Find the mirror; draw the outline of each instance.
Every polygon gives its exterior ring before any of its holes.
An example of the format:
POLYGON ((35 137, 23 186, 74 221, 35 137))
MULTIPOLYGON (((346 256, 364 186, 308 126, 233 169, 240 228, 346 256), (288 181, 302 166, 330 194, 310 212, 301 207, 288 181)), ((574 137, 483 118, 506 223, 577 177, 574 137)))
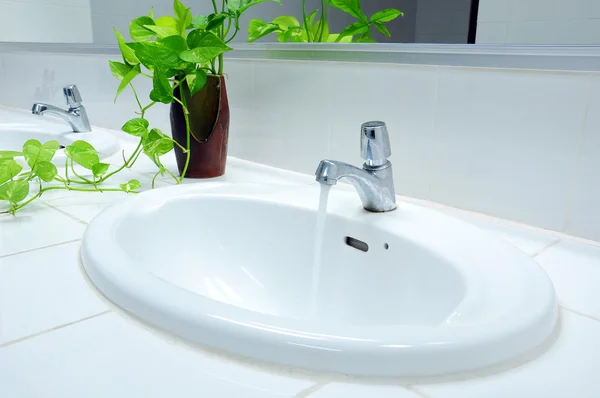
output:
MULTIPOLYGON (((600 0, 389 0, 363 0, 361 4, 363 12, 369 17, 382 10, 393 8, 403 11, 403 16, 385 22, 385 29, 389 30, 391 37, 387 37, 383 28, 371 26, 371 38, 378 42, 407 43, 479 44, 577 45, 600 45, 600 0)), ((3 22, 0 26, 0 42, 79 43, 102 45, 116 45, 113 26, 126 34, 131 20, 139 16, 146 15, 153 5, 156 16, 172 14, 173 0, 0 0, 0 13, 3 17, 3 22)), ((248 25, 252 19, 260 19, 266 24, 281 16, 292 16, 303 24, 303 0, 281 0, 281 5, 268 0, 248 10, 243 16, 241 30, 233 42, 242 43, 248 39, 248 25)), ((339 33, 358 20, 350 13, 331 7, 327 18, 329 33, 339 33)), ((194 15, 209 15, 212 9, 211 0, 184 0, 185 5, 191 7, 194 15)), ((263 42, 294 41, 290 36, 286 39, 275 32, 259 39, 263 42)), ((320 9, 322 0, 305 0, 307 13, 320 9)), ((341 2, 345 0, 326 0, 341 2)))

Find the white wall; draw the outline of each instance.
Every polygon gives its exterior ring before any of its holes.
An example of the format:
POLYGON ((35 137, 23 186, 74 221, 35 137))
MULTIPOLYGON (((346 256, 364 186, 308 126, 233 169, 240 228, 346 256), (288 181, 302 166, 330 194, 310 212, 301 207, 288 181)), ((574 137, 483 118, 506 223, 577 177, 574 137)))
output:
POLYGON ((482 44, 566 44, 595 45, 600 44, 600 1, 596 0, 480 0, 476 42, 482 44))
POLYGON ((0 0, 0 41, 10 42, 75 43, 92 43, 92 31, 89 0, 0 0))
MULTIPOLYGON (((94 44, 115 44, 115 38, 113 30, 113 26, 117 27, 124 35, 128 37, 129 24, 132 19, 147 14, 152 6, 154 6, 156 16, 173 15, 173 0, 90 0, 92 13, 94 44)), ((270 20, 280 15, 301 15, 301 2, 294 0, 284 1, 282 5, 269 1, 253 7, 243 14, 241 26, 242 30, 234 41, 247 41, 247 25, 249 20, 253 18, 260 18, 270 20)), ((191 7, 193 15, 207 15, 213 12, 212 3, 206 0, 183 0, 184 5, 191 7)))
MULTIPOLYGON (((230 155, 312 175, 320 159, 331 158, 359 164, 359 127, 363 121, 379 119, 387 121, 391 135, 395 181, 398 193, 475 211, 600 241, 600 77, 600 73, 522 70, 328 62, 229 60, 226 66, 232 118, 230 155), (363 84, 365 74, 370 80, 363 84)), ((115 106, 112 101, 118 83, 111 75, 107 65, 109 57, 26 53, 0 53, 0 64, 6 68, 0 75, 0 104, 26 109, 36 100, 63 105, 61 86, 73 83, 79 84, 92 123, 117 129, 134 114, 136 106, 130 93, 125 93, 115 106)), ((168 106, 154 106, 150 115, 153 124, 165 131, 169 130, 168 106)), ((149 92, 151 81, 140 76, 136 81, 141 94, 149 92)))

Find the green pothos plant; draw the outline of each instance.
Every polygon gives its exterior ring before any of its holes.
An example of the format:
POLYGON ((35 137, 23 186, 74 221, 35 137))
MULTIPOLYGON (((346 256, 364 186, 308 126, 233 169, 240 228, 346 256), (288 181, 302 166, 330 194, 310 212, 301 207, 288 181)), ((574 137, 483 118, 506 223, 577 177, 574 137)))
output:
POLYGON ((136 194, 141 185, 137 179, 107 189, 103 184, 123 170, 132 167, 141 154, 148 156, 157 166, 158 170, 152 181, 152 188, 158 175, 170 174, 179 184, 185 175, 185 171, 178 177, 165 167, 159 159, 179 144, 156 128, 151 127, 145 113, 157 103, 169 104, 175 101, 181 104, 186 121, 187 131, 187 145, 181 148, 187 155, 186 170, 188 165, 191 134, 185 96, 178 97, 174 95, 174 89, 185 84, 192 95, 203 88, 209 75, 222 75, 224 70, 223 53, 233 50, 228 45, 240 30, 240 18, 247 9, 265 1, 274 1, 281 4, 279 0, 221 0, 219 5, 216 0, 211 0, 213 11, 210 15, 192 15, 191 11, 178 0, 173 1, 174 16, 155 17, 152 9, 148 15, 134 19, 129 26, 130 42, 126 41, 123 35, 115 29, 116 38, 122 55, 122 62, 110 61, 110 68, 113 75, 120 80, 115 99, 128 87, 132 90, 139 109, 136 116, 122 126, 122 131, 140 139, 136 148, 127 158, 123 152, 124 163, 118 167, 101 162, 97 152, 91 144, 81 139, 63 148, 66 156, 64 167, 60 173, 53 161, 56 153, 59 149, 59 142, 54 140, 43 143, 33 139, 26 142, 20 151, 0 151, 0 205, 8 203, 8 208, 0 212, 14 214, 39 198, 47 191, 62 190, 85 192, 98 192, 119 191, 136 194), (152 79, 152 87, 148 102, 145 106, 132 83, 137 76, 152 79))
POLYGON ((271 34, 276 34, 279 42, 354 42, 371 43, 376 41, 371 38, 372 27, 376 29, 386 36, 391 38, 391 34, 384 24, 404 15, 401 11, 391 8, 382 10, 369 17, 362 11, 360 0, 321 0, 321 8, 308 14, 306 7, 306 0, 302 0, 303 18, 302 23, 295 16, 280 16, 268 23, 260 19, 251 20, 248 31, 248 41, 252 42, 271 34), (338 33, 331 33, 329 27, 328 20, 330 6, 349 14, 357 20, 338 33), (319 18, 315 19, 320 12, 319 18))

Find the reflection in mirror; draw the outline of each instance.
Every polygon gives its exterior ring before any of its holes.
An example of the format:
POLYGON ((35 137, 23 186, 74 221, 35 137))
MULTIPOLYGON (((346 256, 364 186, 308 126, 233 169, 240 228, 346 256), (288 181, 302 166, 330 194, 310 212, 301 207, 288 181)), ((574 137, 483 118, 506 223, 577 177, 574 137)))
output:
MULTIPOLYGON (((322 3, 355 3, 347 0, 282 0, 280 5, 272 1, 265 1, 248 10, 241 21, 241 32, 233 41, 241 44, 249 39, 263 42, 328 41, 370 41, 398 43, 489 44, 570 45, 600 45, 600 1, 592 0, 404 0, 363 0, 360 4, 370 26, 368 39, 356 23, 360 21, 352 11, 346 12, 334 7, 328 7, 326 30, 320 24, 322 3), (404 14, 389 13, 376 25, 371 19, 383 10, 400 10, 404 14), (311 25, 320 40, 314 40, 315 33, 305 27, 314 10, 319 10, 313 17, 311 25), (261 30, 271 29, 270 34, 257 34, 261 30), (341 37, 335 35, 343 32, 355 34, 341 37), (307 19, 304 18, 303 3, 306 3, 307 19), (273 28, 270 22, 275 22, 278 28, 273 28), (298 28, 293 28, 297 20, 298 28)), ((173 0, 0 0, 0 15, 4 16, 0 28, 0 42, 79 43, 106 45, 116 45, 113 27, 124 33, 129 32, 129 24, 132 19, 147 14, 152 6, 156 15, 172 15, 173 0), (66 19, 69 23, 57 23, 66 19)), ((194 15, 209 15, 212 11, 212 0, 189 0, 184 3, 191 8, 194 15)))

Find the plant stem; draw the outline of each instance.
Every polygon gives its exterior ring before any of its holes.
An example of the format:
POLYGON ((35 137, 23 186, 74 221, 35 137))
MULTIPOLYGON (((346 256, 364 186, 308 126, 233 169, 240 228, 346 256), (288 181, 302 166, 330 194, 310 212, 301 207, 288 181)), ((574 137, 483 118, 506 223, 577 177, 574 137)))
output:
POLYGON ((311 33, 309 29, 308 18, 306 12, 306 0, 303 0, 303 12, 304 28, 306 32, 307 36, 307 40, 308 42, 312 42, 311 35, 311 33))
POLYGON ((173 98, 181 104, 183 109, 186 126, 186 162, 183 170, 179 179, 179 183, 181 183, 185 177, 187 170, 189 166, 191 154, 191 131, 189 119, 189 112, 187 108, 187 103, 183 87, 180 91, 181 97, 181 101, 175 97, 173 98))
POLYGON ((212 0, 212 3, 215 15, 216 14, 218 14, 218 10, 216 0, 212 0))
POLYGON ((129 84, 134 94, 134 96, 139 107, 141 112, 143 113, 143 108, 140 101, 137 93, 132 83, 130 82, 129 84))
POLYGON ((100 183, 104 182, 112 176, 118 173, 128 166, 129 169, 129 164, 133 165, 134 162, 132 162, 133 159, 137 159, 138 153, 141 150, 142 146, 142 139, 140 139, 138 146, 130 157, 123 165, 116 170, 102 177, 99 182, 100 183))

